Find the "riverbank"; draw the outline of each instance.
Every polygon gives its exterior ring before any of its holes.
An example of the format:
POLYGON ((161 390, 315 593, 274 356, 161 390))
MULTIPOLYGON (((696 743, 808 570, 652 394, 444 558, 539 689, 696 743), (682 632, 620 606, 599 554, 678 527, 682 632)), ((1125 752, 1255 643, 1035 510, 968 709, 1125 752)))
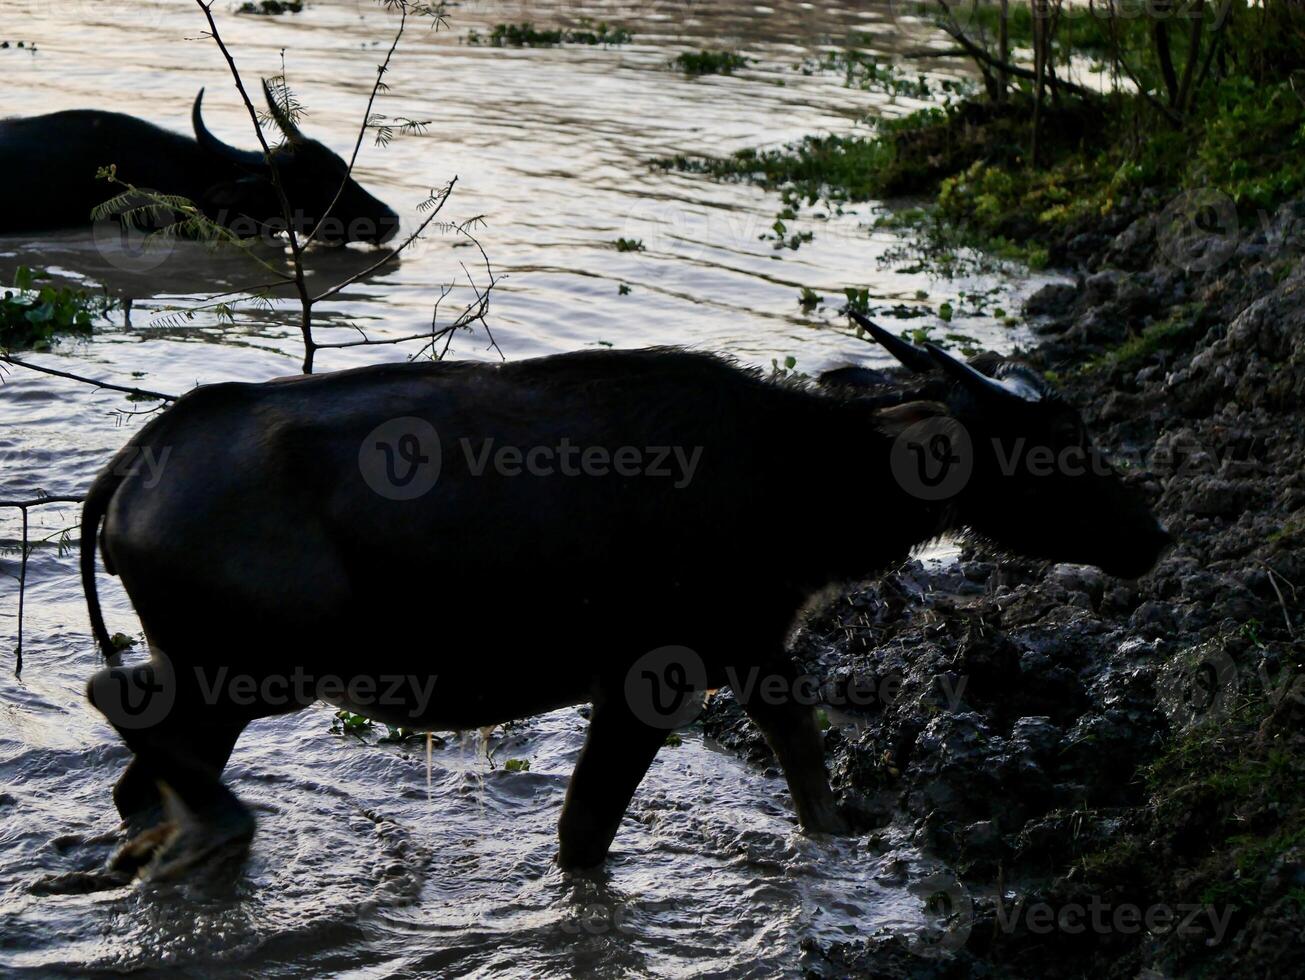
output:
MULTIPOLYGON (((1164 211, 1142 214, 1105 244, 1098 271, 1032 297, 1029 306, 1047 340, 1026 358, 1055 377, 1097 437, 1149 491, 1178 545, 1151 574, 1134 583, 1111 579, 1095 569, 1015 560, 966 545, 958 562, 938 569, 917 563, 840 599, 799 629, 795 650, 810 670, 868 694, 826 737, 838 792, 877 826, 883 848, 909 843, 945 861, 956 893, 926 971, 918 949, 889 937, 807 951, 814 975, 1075 977, 1084 975, 1291 976, 1299 967, 1305 923, 1305 696, 1298 592, 1305 578, 1305 200, 1279 207, 1264 231, 1233 242, 1205 242, 1205 252, 1232 249, 1218 268, 1175 268, 1160 249, 1143 252, 1164 211), (1112 347, 1103 336, 1132 329, 1134 339, 1112 347), (1133 909, 1154 914, 1153 928, 1138 928, 1133 909), (1128 268, 1113 264, 1131 253, 1153 256, 1128 268)), ((767 753, 726 697, 716 699, 707 718, 708 733, 763 760, 767 753)))
MULTIPOLYGON (((793 648, 808 669, 852 693, 825 738, 841 798, 864 815, 880 853, 913 847, 944 862, 945 870, 917 883, 904 860, 901 884, 920 888, 939 930, 922 944, 887 935, 805 950, 810 975, 871 977, 1298 976, 1305 954, 1305 687, 1299 591, 1305 584, 1305 218, 1300 159, 1285 152, 1305 134, 1299 101, 1283 82, 1252 92, 1228 82, 1195 130, 1162 133, 1130 158, 1089 104, 1063 107, 1044 130, 1044 166, 1030 170, 1010 149, 1028 138, 1013 110, 972 101, 884 133, 888 143, 836 148, 860 182, 853 194, 896 188, 931 194, 931 204, 893 219, 924 239, 1038 257, 1075 277, 1032 296, 1024 311, 1041 343, 1021 356, 1046 373, 1080 409, 1094 436, 1149 493, 1178 544, 1147 577, 1126 583, 1089 568, 1015 560, 965 544, 955 564, 909 566, 840 598, 799 627, 793 648), (933 168, 902 165, 915 155, 933 168)), ((707 733, 761 761, 769 756, 728 695, 715 697, 705 718, 707 733)), ((750 177, 801 197, 812 142, 773 155, 750 177)))

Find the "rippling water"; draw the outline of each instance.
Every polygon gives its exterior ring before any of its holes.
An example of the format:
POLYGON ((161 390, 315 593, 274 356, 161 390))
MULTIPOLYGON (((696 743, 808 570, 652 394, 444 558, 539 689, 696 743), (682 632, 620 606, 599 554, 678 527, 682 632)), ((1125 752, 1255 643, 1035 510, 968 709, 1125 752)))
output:
MULTIPOLYGON (((454 739, 435 751, 429 783, 422 746, 378 746, 331 734, 325 707, 254 725, 241 740, 227 776, 261 819, 251 861, 237 878, 66 895, 57 875, 99 867, 117 841, 110 790, 128 752, 81 697, 85 677, 97 666, 72 557, 58 548, 59 532, 76 524, 75 507, 32 511, 37 547, 28 570, 25 671, 0 683, 0 967, 42 973, 170 967, 271 975, 769 976, 798 969, 801 942, 917 929, 924 912, 901 882, 928 869, 909 851, 872 854, 861 841, 813 841, 796 834, 783 782, 686 733, 682 747, 664 749, 631 807, 606 872, 571 878, 552 866, 557 812, 586 724, 575 710, 529 720, 492 739, 496 756, 531 760, 528 773, 492 768, 478 739, 454 739)), ((516 358, 595 345, 678 343, 722 350, 763 366, 791 355, 805 372, 882 359, 829 312, 803 313, 795 300, 803 285, 832 298, 846 286, 869 287, 873 303, 935 306, 973 288, 1000 286, 1011 309, 1037 279, 937 281, 878 262, 895 239, 868 227, 874 208, 789 223, 816 238, 795 252, 762 240, 781 204, 772 193, 650 167, 650 160, 680 152, 718 154, 820 132, 855 132, 867 115, 912 109, 793 66, 857 31, 889 51, 927 42, 929 30, 879 4, 668 3, 475 3, 452 8, 449 31, 413 30, 399 50, 381 112, 433 120, 427 133, 364 149, 357 177, 414 225, 427 190, 459 176, 448 217, 485 216, 480 236, 501 279, 489 324, 503 356, 516 358), (635 41, 619 48, 498 49, 464 44, 466 31, 508 20, 567 26, 585 15, 631 28, 635 41), (737 48, 757 61, 734 76, 688 79, 666 67, 675 52, 703 46, 737 48), (616 252, 619 237, 643 240, 644 252, 616 252)), ((208 124, 229 142, 251 145, 246 121, 195 5, 185 1, 5 2, 0 38, 28 43, 0 51, 0 113, 17 115, 75 107, 117 108, 186 132, 195 90, 205 85, 208 124)), ((87 233, 0 238, 0 279, 24 263, 134 299, 133 316, 33 360, 78 373, 177 393, 203 381, 267 379, 298 369, 294 309, 245 310, 226 328, 209 312, 182 326, 158 326, 157 313, 257 279, 246 261, 181 243, 155 268, 143 270, 87 233)), ((344 153, 395 19, 365 0, 310 0, 305 13, 278 18, 237 17, 219 3, 221 24, 244 71, 277 74, 283 48, 291 84, 308 108, 304 130, 344 153)), ((138 422, 121 396, 15 370, 0 390, 0 498, 79 492, 138 422)), ((457 277, 467 252, 436 236, 389 269, 322 305, 323 340, 354 323, 383 338, 426 328, 439 285, 457 277)), ((1020 336, 989 318, 958 315, 950 326, 1000 349, 1020 336)), ((369 261, 371 253, 349 249, 312 257, 318 282, 369 261)), ((16 593, 7 577, 0 595, 0 650, 14 647, 16 593)), ((16 512, 0 511, 1 572, 16 573, 16 512)), ((324 353, 319 370, 400 356, 382 348, 324 353)), ((131 632, 134 619, 121 591, 110 586, 104 601, 111 628, 131 632)), ((453 357, 497 358, 481 331, 458 339, 453 357)))

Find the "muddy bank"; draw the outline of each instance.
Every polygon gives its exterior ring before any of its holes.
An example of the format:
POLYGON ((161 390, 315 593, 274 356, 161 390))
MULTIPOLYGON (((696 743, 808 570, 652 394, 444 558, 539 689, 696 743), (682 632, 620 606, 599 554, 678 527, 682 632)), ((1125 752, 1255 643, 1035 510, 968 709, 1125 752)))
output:
MULTIPOLYGON (((1300 976, 1305 969, 1305 705, 1298 590, 1305 582, 1305 200, 1287 203, 1247 232, 1204 232, 1175 221, 1172 202, 1150 197, 1077 234, 1078 283, 1048 288, 1028 302, 1044 342, 1027 356, 1079 406, 1092 433, 1152 496, 1178 546, 1136 583, 1114 579, 1092 568, 1014 560, 966 544, 957 562, 939 568, 915 562, 873 584, 848 592, 804 622, 793 641, 797 657, 842 695, 825 743, 838 792, 864 817, 884 850, 905 840, 946 862, 947 872, 929 885, 940 931, 921 948, 884 935, 804 952, 812 976, 1300 976)), ((708 733, 765 765, 769 753, 726 693, 715 698, 703 720, 708 733)))

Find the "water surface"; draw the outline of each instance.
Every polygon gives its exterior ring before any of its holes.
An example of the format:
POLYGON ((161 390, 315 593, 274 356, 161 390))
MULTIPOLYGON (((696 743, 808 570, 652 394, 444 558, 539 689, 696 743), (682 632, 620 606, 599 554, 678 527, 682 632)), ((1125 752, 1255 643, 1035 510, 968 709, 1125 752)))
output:
MULTIPOLYGON (((492 738, 496 759, 529 759, 528 773, 493 768, 478 737, 452 738, 435 752, 429 782, 422 746, 380 746, 330 734, 331 712, 323 707, 251 726, 240 743, 227 777, 260 816, 260 832, 244 873, 223 880, 49 895, 55 875, 100 866, 114 845, 117 822, 108 793, 128 753, 81 695, 96 662, 72 555, 58 547, 60 532, 77 524, 73 506, 32 511, 37 547, 28 568, 25 672, 0 684, 0 968, 39 974, 172 966, 198 974, 393 976, 771 976, 799 969, 801 939, 847 939, 917 929, 925 913, 905 884, 930 867, 909 850, 870 851, 866 841, 814 841, 796 833, 784 784, 686 731, 682 747, 665 749, 636 797, 605 873, 567 877, 553 867, 557 812, 586 724, 574 709, 526 721, 492 738)), ((720 154, 821 132, 854 133, 869 115, 903 113, 917 104, 844 88, 839 77, 793 70, 802 61, 858 32, 889 53, 929 42, 929 28, 874 4, 673 3, 469 4, 452 9, 449 30, 415 29, 400 48, 379 111, 432 121, 426 133, 362 151, 357 178, 416 225, 418 201, 456 175, 449 218, 484 217, 479 235, 500 278, 489 326, 455 340, 452 357, 516 358, 603 345, 683 344, 726 352, 755 365, 793 357, 800 372, 884 360, 833 313, 844 287, 869 287, 873 306, 907 303, 930 312, 919 320, 1006 349, 1023 335, 986 316, 968 316, 961 292, 998 287, 1009 310, 1040 278, 936 280, 881 258, 897 239, 870 227, 877 210, 867 205, 823 220, 808 211, 788 231, 814 230, 815 240, 794 252, 764 240, 781 205, 776 194, 655 168, 650 161, 678 153, 720 154), (636 39, 621 48, 498 49, 464 44, 467 31, 507 20, 565 26, 586 16, 629 27, 636 39), (756 61, 737 75, 687 79, 666 66, 676 52, 705 46, 738 49, 756 61), (826 308, 806 314, 796 301, 803 286, 830 298, 826 308), (932 314, 946 300, 959 311, 949 327, 932 314), (642 240, 643 251, 617 252, 617 238, 642 240)), ((219 380, 260 380, 295 372, 300 354, 292 306, 240 310, 232 327, 208 310, 179 325, 157 317, 258 278, 245 259, 182 243, 150 268, 86 232, 0 238, 0 280, 24 263, 134 300, 130 322, 119 313, 90 340, 31 357, 75 373, 172 392, 219 380)), ((0 50, 3 115, 92 106, 130 112, 182 131, 201 85, 210 127, 229 142, 252 145, 248 124, 195 5, 184 0, 7 5, 2 35, 37 47, 0 50)), ((219 3, 220 24, 249 77, 285 70, 308 111, 303 129, 345 153, 396 20, 363 0, 311 0, 304 14, 275 18, 237 17, 219 3)), ((0 498, 80 492, 149 408, 116 395, 13 369, 0 391, 0 498)), ((398 336, 427 328, 440 285, 459 279, 472 253, 437 235, 382 273, 350 288, 320 309, 321 339, 398 336)), ((351 249, 312 256, 319 283, 375 256, 351 249)), ((376 348, 323 353, 321 370, 404 356, 403 350, 376 348)), ((113 631, 137 628, 122 590, 106 579, 103 604, 113 631)), ((15 645, 15 592, 9 579, 0 591, 0 651, 15 645)), ((15 511, 0 511, 4 573, 17 572, 15 511)), ((446 302, 467 301, 464 284, 446 302)))

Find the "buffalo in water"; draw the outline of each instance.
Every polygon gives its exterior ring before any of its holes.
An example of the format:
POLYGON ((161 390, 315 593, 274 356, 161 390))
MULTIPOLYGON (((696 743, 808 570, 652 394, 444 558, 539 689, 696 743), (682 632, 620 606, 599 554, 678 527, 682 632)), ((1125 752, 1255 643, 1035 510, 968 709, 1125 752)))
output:
MULTIPOLYGON (((209 218, 246 238, 283 229, 286 219, 262 150, 241 150, 223 143, 203 124, 201 88, 192 109, 193 139, 129 115, 98 110, 69 110, 33 117, 0 121, 0 233, 43 231, 89 225, 93 209, 124 191, 122 187, 96 177, 98 169, 114 164, 119 179, 140 189, 189 199, 209 218)), ((271 116, 285 138, 271 153, 298 230, 306 233, 327 216, 317 237, 324 242, 386 242, 399 230, 399 216, 348 176, 347 163, 321 143, 306 137, 263 85, 271 116)), ((153 217, 148 210, 137 213, 149 225, 171 224, 175 216, 153 217)))
POLYGON ((1111 471, 1074 410, 1025 365, 987 356, 984 372, 937 349, 916 347, 877 332, 910 368, 928 371, 936 398, 884 399, 772 381, 709 354, 672 350, 580 352, 512 363, 401 363, 270 382, 213 384, 188 393, 131 439, 94 482, 83 504, 81 562, 93 630, 111 665, 93 677, 87 692, 135 754, 113 792, 116 806, 136 835, 114 859, 117 868, 166 877, 216 850, 240 853, 254 834, 253 816, 219 778, 245 725, 322 700, 388 724, 419 730, 470 730, 590 701, 593 716, 560 813, 560 864, 589 867, 605 859, 633 794, 672 728, 690 718, 707 690, 728 685, 776 752, 804 830, 844 834, 855 824, 828 786, 820 730, 785 642, 804 603, 831 584, 871 576, 904 560, 914 546, 949 532, 972 533, 1000 548, 1051 560, 1090 563, 1127 578, 1148 572, 1170 541, 1140 496, 1111 471), (152 655, 145 663, 121 665, 96 600, 97 532, 106 568, 120 577, 142 622, 152 655), (781 547, 764 530, 779 519, 792 531, 781 547))

